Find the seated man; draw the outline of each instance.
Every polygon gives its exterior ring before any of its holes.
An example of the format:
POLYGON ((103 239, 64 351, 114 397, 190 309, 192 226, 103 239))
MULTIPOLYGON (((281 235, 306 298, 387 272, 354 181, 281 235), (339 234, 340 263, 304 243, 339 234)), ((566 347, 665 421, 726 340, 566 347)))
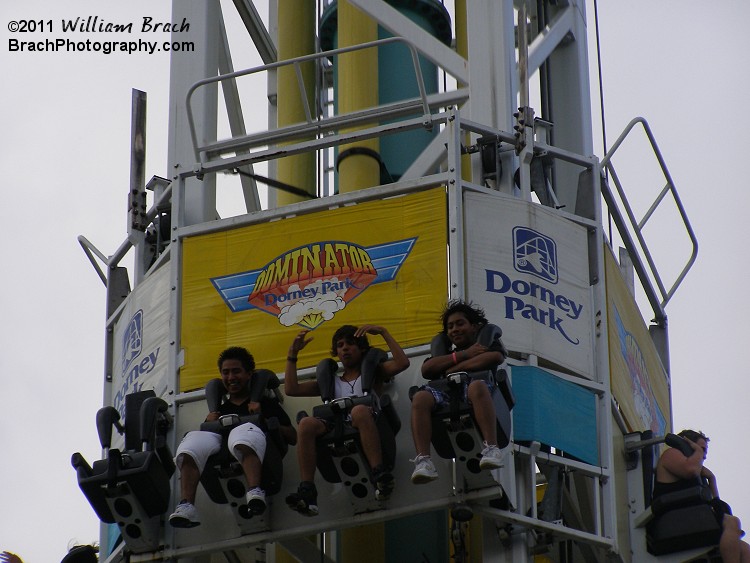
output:
MULTIPOLYGON (((358 328, 350 325, 344 325, 333 334, 331 354, 343 364, 343 372, 335 380, 334 399, 363 395, 362 381, 360 377, 363 359, 370 347, 366 334, 382 335, 392 354, 392 359, 379 363, 372 390, 376 398, 382 389, 383 382, 408 368, 410 363, 403 350, 386 329, 380 326, 364 325, 358 328)), ((316 450, 316 439, 332 429, 325 420, 306 415, 298 423, 299 441, 297 450, 301 481, 297 492, 289 495, 286 500, 290 508, 308 516, 318 515, 316 486, 313 482, 317 463, 316 450)), ((379 499, 385 500, 393 488, 393 475, 383 470, 380 437, 375 420, 379 409, 357 404, 350 410, 351 425, 358 430, 363 449, 371 468, 379 499)), ((296 363, 298 354, 313 338, 305 338, 309 331, 304 330, 297 334, 290 347, 285 370, 284 388, 287 395, 308 397, 321 395, 317 380, 298 382, 296 363)))
POLYGON ((750 545, 741 540, 742 534, 740 520, 731 514, 731 510, 727 504, 720 500, 715 476, 704 464, 707 454, 707 445, 709 438, 702 433, 691 430, 684 430, 677 435, 684 437, 693 449, 693 453, 687 456, 678 449, 671 447, 666 449, 657 462, 656 475, 653 494, 654 499, 668 493, 702 485, 704 479, 714 496, 710 504, 718 521, 722 528, 719 549, 724 563, 750 563, 750 545))
MULTIPOLYGON (((251 402, 249 383, 254 374, 255 364, 253 356, 243 347, 230 347, 219 354, 218 365, 223 383, 228 393, 228 399, 221 404, 218 412, 210 412, 205 421, 214 421, 225 415, 245 416, 259 412, 266 418, 277 417, 282 437, 290 444, 296 443, 296 433, 288 416, 276 399, 263 397, 260 402, 251 402)), ((169 518, 171 526, 184 528, 198 526, 200 522, 194 503, 198 484, 208 458, 221 449, 221 436, 217 433, 202 431, 191 431, 186 434, 176 451, 175 462, 180 472, 181 501, 169 518)), ((266 449, 266 436, 260 428, 251 423, 245 423, 231 430, 228 440, 229 451, 241 464, 248 486, 246 497, 249 510, 254 514, 262 514, 266 509, 265 492, 260 488, 262 463, 266 449)))
MULTIPOLYGON (((452 350, 444 355, 427 358, 422 367, 422 375, 428 379, 436 379, 452 373, 488 370, 502 363, 508 354, 499 338, 488 347, 476 342, 479 332, 488 322, 482 309, 460 300, 450 301, 442 315, 443 332, 452 345, 452 350)), ((411 416, 412 434, 416 450, 415 467, 410 480, 415 484, 429 483, 439 477, 430 455, 430 444, 432 436, 432 413, 437 407, 450 401, 448 394, 425 384, 413 395, 411 416)), ((481 469, 495 469, 502 466, 502 452, 497 445, 496 415, 491 395, 494 383, 476 379, 464 388, 464 399, 471 405, 475 421, 484 441, 484 446, 479 464, 481 469)))

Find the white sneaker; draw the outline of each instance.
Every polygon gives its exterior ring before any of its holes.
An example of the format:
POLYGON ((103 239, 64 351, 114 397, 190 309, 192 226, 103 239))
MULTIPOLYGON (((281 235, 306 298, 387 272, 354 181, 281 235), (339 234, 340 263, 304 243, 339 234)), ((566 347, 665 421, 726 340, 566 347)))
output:
POLYGON ((178 528, 191 528, 200 525, 200 521, 198 517, 198 512, 194 505, 186 501, 182 501, 177 506, 174 511, 169 517, 169 522, 171 526, 178 528))
POLYGON ((259 515, 266 511, 265 493, 263 489, 257 487, 247 491, 246 496, 246 501, 250 512, 255 515, 259 515))
POLYGON ((411 476, 411 480, 413 484, 425 484, 435 480, 438 478, 438 473, 429 455, 417 455, 416 458, 410 461, 414 461, 416 466, 411 476))
POLYGON ((481 458, 479 464, 480 469, 487 470, 497 469, 503 467, 505 454, 504 452, 495 445, 490 445, 486 442, 482 442, 485 446, 481 453, 481 458))

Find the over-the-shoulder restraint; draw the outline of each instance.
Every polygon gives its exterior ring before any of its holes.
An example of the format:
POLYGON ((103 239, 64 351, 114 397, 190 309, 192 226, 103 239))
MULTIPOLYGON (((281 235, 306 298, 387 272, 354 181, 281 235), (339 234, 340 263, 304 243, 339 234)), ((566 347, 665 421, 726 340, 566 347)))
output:
MULTIPOLYGON (((335 379, 338 368, 337 362, 331 358, 327 358, 320 361, 316 367, 316 379, 320 390, 321 398, 324 402, 332 401, 335 397, 335 379)), ((362 359, 361 368, 362 387, 363 393, 368 394, 371 392, 377 373, 377 369, 378 365, 387 359, 387 353, 381 349, 375 348, 369 348, 362 359)))
POLYGON ((272 371, 268 369, 256 369, 249 382, 250 394, 250 402, 260 402, 267 390, 272 390, 276 389, 280 386, 280 382, 276 374, 272 371))
MULTIPOLYGON (((507 351, 501 339, 502 333, 502 329, 496 325, 489 323, 482 327, 477 335, 477 343, 481 344, 493 351, 499 351, 505 359, 507 356, 507 351)), ((430 357, 436 357, 449 354, 452 348, 452 344, 444 332, 440 332, 431 339, 430 350, 430 357)), ((494 378, 497 367, 491 369, 494 378)), ((436 376, 431 379, 435 379, 440 376, 436 376)))
POLYGON ((496 351, 500 351, 505 359, 507 356, 507 351, 501 339, 502 334, 502 330, 499 326, 492 324, 487 324, 481 328, 477 338, 478 343, 496 351))
MULTIPOLYGON (((267 390, 273 390, 279 387, 280 382, 277 376, 273 371, 266 369, 257 369, 253 373, 248 383, 250 402, 260 402, 267 390)), ((204 392, 209 412, 218 412, 225 396, 227 392, 225 387, 221 378, 214 378, 207 382, 204 392)))

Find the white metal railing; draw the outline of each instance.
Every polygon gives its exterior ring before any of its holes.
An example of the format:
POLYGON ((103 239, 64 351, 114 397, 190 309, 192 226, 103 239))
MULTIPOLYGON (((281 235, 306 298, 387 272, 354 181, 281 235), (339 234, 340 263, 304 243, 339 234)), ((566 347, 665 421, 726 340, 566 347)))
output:
POLYGON ((608 206, 613 219, 630 255, 636 272, 659 323, 663 322, 665 318, 664 308, 686 276, 696 259, 698 246, 697 240, 663 157, 647 121, 641 117, 635 117, 627 126, 602 160, 602 167, 608 169, 629 222, 625 222, 612 192, 607 182, 602 182, 602 194, 608 206), (641 219, 636 218, 612 163, 612 158, 630 132, 638 123, 642 125, 666 181, 665 185, 641 219), (644 238, 643 229, 656 210, 664 201, 666 195, 671 195, 676 206, 692 245, 692 251, 687 261, 671 286, 667 288, 662 280, 652 255, 644 238), (631 234, 631 230, 637 240, 637 245, 631 234))
POLYGON ((246 150, 278 142, 283 138, 303 138, 312 134, 326 134, 331 131, 360 124, 386 120, 421 113, 423 127, 432 127, 431 109, 437 106, 442 107, 464 101, 469 95, 463 90, 457 90, 448 94, 428 96, 419 62, 418 50, 411 42, 402 37, 392 37, 380 40, 303 56, 204 79, 192 85, 186 95, 186 110, 196 161, 203 162, 212 155, 246 150), (309 106, 307 92, 302 79, 301 66, 318 60, 365 49, 375 48, 392 43, 402 43, 409 49, 419 92, 418 97, 346 114, 329 117, 314 116, 309 106), (196 90, 207 85, 276 69, 292 65, 298 78, 299 95, 305 109, 306 121, 301 123, 253 135, 246 135, 226 140, 201 144, 198 140, 191 103, 192 97, 196 90))

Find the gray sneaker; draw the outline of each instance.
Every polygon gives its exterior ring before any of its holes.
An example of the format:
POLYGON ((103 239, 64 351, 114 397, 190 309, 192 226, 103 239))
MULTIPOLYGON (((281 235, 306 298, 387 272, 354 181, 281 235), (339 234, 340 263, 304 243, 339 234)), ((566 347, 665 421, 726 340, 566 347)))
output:
POLYGON ((194 505, 186 501, 182 501, 177 506, 174 511, 169 517, 169 522, 171 526, 178 528, 191 528, 200 525, 200 521, 198 517, 198 512, 194 505))
POLYGON ((373 479, 375 487, 375 498, 379 501, 384 501, 389 499, 393 491, 395 483, 392 473, 383 470, 382 465, 380 465, 373 469, 373 479))
POLYGON ((287 504, 291 509, 296 511, 305 516, 311 517, 319 515, 317 503, 317 490, 313 482, 301 482, 298 488, 297 492, 289 494, 285 499, 287 504))
POLYGON ((413 484, 425 484, 435 480, 438 478, 438 473, 429 455, 417 455, 417 457, 411 461, 415 462, 415 468, 411 476, 411 480, 413 484))
POLYGON ((479 464, 480 469, 485 470, 491 470, 503 467, 505 454, 504 452, 495 445, 490 445, 486 442, 484 442, 484 448, 481 453, 481 458, 479 464))

